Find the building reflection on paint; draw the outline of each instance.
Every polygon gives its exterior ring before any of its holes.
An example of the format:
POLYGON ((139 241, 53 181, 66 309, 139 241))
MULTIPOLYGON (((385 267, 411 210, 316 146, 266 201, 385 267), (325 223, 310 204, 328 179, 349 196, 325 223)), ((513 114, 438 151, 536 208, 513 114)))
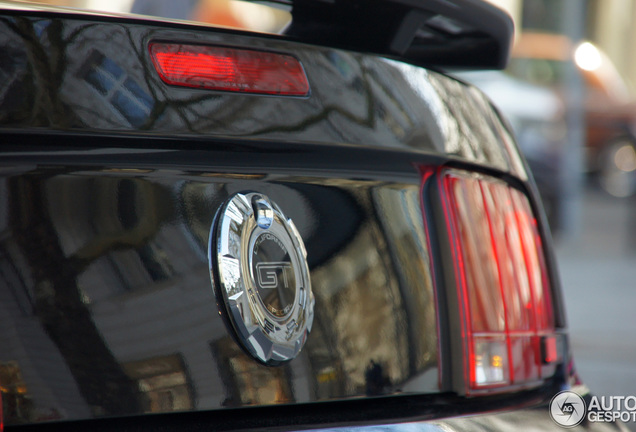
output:
POLYGON ((322 185, 323 180, 305 178, 304 183, 269 182, 269 193, 296 223, 308 249, 316 307, 315 325, 299 358, 279 368, 264 367, 245 354, 233 340, 219 316, 207 262, 208 237, 215 210, 233 191, 254 189, 253 177, 236 175, 226 179, 182 172, 108 170, 55 173, 27 172, 20 176, 7 175, 0 181, 1 213, 0 269, 1 301, 0 369, 6 423, 116 415, 325 400, 362 395, 409 391, 409 383, 418 379, 417 391, 437 390, 437 344, 435 307, 417 185, 384 185, 376 182, 350 181, 322 185), (16 207, 17 195, 30 195, 31 208, 16 207), (44 240, 38 249, 30 248, 33 230, 44 240), (339 229, 331 229, 337 219, 339 229))

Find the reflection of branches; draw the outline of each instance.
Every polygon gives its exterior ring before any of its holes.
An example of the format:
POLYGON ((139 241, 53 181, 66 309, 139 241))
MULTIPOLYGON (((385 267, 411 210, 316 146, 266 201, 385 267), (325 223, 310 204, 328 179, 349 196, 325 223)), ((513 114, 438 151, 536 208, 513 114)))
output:
POLYGON ((66 56, 68 45, 74 42, 84 31, 93 26, 92 24, 85 25, 77 29, 64 39, 63 34, 65 27, 62 20, 36 20, 20 17, 12 19, 2 19, 1 21, 6 27, 20 38, 28 60, 30 82, 24 84, 23 96, 31 96, 32 100, 30 104, 30 121, 33 126, 43 126, 68 127, 77 121, 71 110, 60 98, 60 91, 66 74, 67 60, 66 56), (46 23, 46 31, 40 38, 35 29, 36 25, 46 23), (45 33, 51 46, 45 47, 43 43, 45 33))
MULTIPOLYGON (((157 124, 160 118, 169 110, 173 111, 191 132, 198 132, 207 128, 204 122, 211 122, 217 125, 230 125, 250 117, 249 112, 260 107, 262 99, 255 97, 248 97, 232 100, 233 106, 229 109, 226 102, 222 110, 216 110, 213 114, 204 108, 201 113, 197 108, 198 105, 217 100, 221 102, 222 96, 214 94, 199 95, 182 99, 178 99, 171 95, 172 88, 164 84, 158 76, 145 47, 135 43, 135 36, 126 28, 127 36, 138 60, 139 64, 143 66, 144 79, 151 94, 156 103, 143 129, 153 129, 157 124)), ((325 104, 319 113, 304 118, 297 124, 269 125, 261 129, 235 133, 240 136, 264 134, 275 132, 289 132, 302 131, 313 125, 327 120, 332 114, 336 114, 354 123, 371 128, 375 126, 376 102, 370 82, 369 71, 360 64, 362 72, 361 86, 365 99, 366 114, 361 117, 342 107, 334 104, 325 104)))
MULTIPOLYGON (((192 121, 211 120, 219 124, 224 124, 227 120, 223 118, 222 113, 216 112, 213 117, 208 114, 201 114, 196 110, 196 106, 208 102, 219 100, 220 96, 207 92, 183 99, 176 99, 169 95, 171 88, 161 81, 151 61, 146 46, 142 44, 138 44, 129 28, 125 28, 126 35, 139 65, 142 65, 143 79, 155 103, 146 122, 140 129, 152 130, 169 108, 175 113, 185 125, 188 131, 197 132, 202 127, 198 122, 195 126, 192 121)), ((254 104, 254 100, 245 102, 243 106, 232 112, 243 112, 247 105, 254 104)))
POLYGON ((304 118, 303 120, 295 124, 285 125, 273 125, 258 130, 252 131, 242 134, 243 135, 251 135, 266 134, 276 132, 291 132, 302 131, 315 124, 327 119, 332 113, 336 113, 351 121, 362 125, 372 123, 374 118, 359 118, 347 111, 337 106, 325 106, 318 114, 304 118))
MULTIPOLYGON (((389 67, 378 72, 378 62, 368 62, 364 56, 348 56, 349 61, 357 63, 356 78, 343 90, 361 101, 353 107, 343 106, 339 101, 327 99, 332 95, 316 91, 308 103, 297 103, 284 98, 260 97, 249 95, 228 95, 196 89, 177 89, 162 82, 150 58, 146 41, 161 33, 161 29, 133 27, 122 24, 71 22, 59 19, 11 18, 0 21, 21 38, 28 60, 28 82, 21 83, 21 89, 32 102, 23 118, 32 125, 70 129, 86 122, 90 128, 131 129, 116 113, 103 115, 105 107, 113 113, 113 106, 107 106, 101 101, 74 100, 71 92, 78 88, 83 76, 74 75, 75 51, 104 45, 104 39, 118 40, 114 49, 122 51, 111 56, 126 64, 125 70, 142 88, 148 98, 143 116, 132 127, 144 131, 161 130, 199 134, 209 131, 217 133, 227 132, 239 137, 278 133, 306 132, 311 126, 331 127, 343 135, 348 129, 337 126, 340 119, 354 127, 358 125, 366 129, 375 129, 377 119, 385 115, 398 116, 411 126, 413 120, 391 89, 389 67), (274 125, 271 117, 265 117, 278 107, 282 108, 282 118, 274 125)), ((329 64, 333 63, 324 52, 316 51, 314 56, 316 76, 329 81, 329 64)), ((342 76, 333 81, 342 82, 342 76)))
POLYGON ((446 136, 447 150, 477 160, 486 161, 502 169, 508 169, 509 160, 505 152, 500 145, 499 133, 495 124, 496 120, 492 109, 485 98, 467 91, 462 84, 444 77, 438 78, 431 74, 431 84, 441 96, 441 100, 444 106, 446 120, 453 123, 447 132, 452 132, 455 136, 446 136), (481 116, 475 116, 474 112, 482 112, 481 116))
MULTIPOLYGON (((158 83, 159 79, 155 70, 148 58, 148 54, 145 46, 137 48, 134 37, 129 29, 125 28, 126 35, 138 61, 138 64, 142 65, 144 81, 151 94, 151 96, 155 103, 144 126, 141 129, 152 129, 165 112, 169 105, 166 101, 165 89, 162 92, 161 99, 157 93, 157 89, 163 89, 163 87, 158 83)), ((185 116, 178 109, 177 113, 190 131, 193 130, 192 126, 185 116)), ((207 96, 201 100, 206 100, 209 96, 207 96)))
MULTIPOLYGON (((382 91, 385 98, 391 101, 395 110, 401 112, 409 127, 414 127, 414 119, 420 112, 410 112, 406 104, 398 100, 397 96, 398 94, 395 90, 396 86, 394 80, 401 79, 403 77, 400 73, 399 77, 392 79, 388 77, 388 73, 384 70, 384 79, 380 79, 381 75, 377 72, 378 64, 374 63, 370 69, 369 67, 369 75, 373 80, 376 86, 378 86, 382 91)), ((391 69, 391 72, 395 73, 395 69, 391 69)))
MULTIPOLYGON (((306 130, 310 126, 317 124, 329 118, 331 114, 338 114, 344 118, 352 122, 369 128, 373 128, 375 124, 376 106, 376 101, 371 87, 367 69, 360 64, 362 75, 361 84, 362 82, 362 92, 365 97, 366 109, 366 115, 363 117, 358 117, 353 113, 339 106, 328 104, 320 104, 324 108, 319 112, 312 116, 306 117, 296 124, 280 125, 271 125, 258 130, 251 131, 242 135, 251 135, 266 134, 274 132, 294 132, 306 130)), ((318 99, 320 95, 313 95, 318 99)), ((243 114, 237 111, 237 115, 243 114)))
POLYGON ((90 311, 84 303, 76 279, 88 264, 88 260, 66 257, 59 241, 57 232, 52 223, 48 208, 48 198, 46 190, 46 178, 22 176, 9 181, 10 222, 14 239, 21 249, 33 274, 34 282, 35 311, 45 330, 64 358, 85 400, 98 415, 112 415, 139 412, 135 386, 125 374, 104 341, 94 322, 90 311))
MULTIPOLYGON (((362 55, 351 60, 358 62, 361 73, 354 84, 364 100, 359 105, 365 112, 359 113, 321 97, 319 91, 312 97, 318 104, 307 104, 296 124, 288 117, 281 121, 279 125, 273 125, 270 118, 258 122, 258 116, 266 115, 266 108, 272 109, 277 103, 286 104, 282 99, 264 98, 248 96, 232 97, 194 89, 179 91, 163 82, 156 72, 145 43, 139 43, 153 37, 154 29, 145 30, 141 38, 138 29, 123 25, 112 25, 101 23, 81 23, 76 26, 59 19, 45 20, 29 18, 1 19, 4 24, 20 37, 27 53, 30 82, 22 85, 33 101, 29 109, 30 124, 37 126, 50 126, 68 129, 79 124, 77 113, 83 117, 83 113, 105 127, 114 128, 122 125, 112 116, 100 114, 103 104, 82 103, 81 108, 75 107, 62 97, 62 85, 79 78, 70 76, 71 50, 88 45, 95 34, 102 34, 101 40, 123 34, 127 41, 120 46, 126 51, 117 58, 129 57, 128 65, 134 65, 134 69, 126 68, 126 73, 134 74, 152 102, 148 106, 147 117, 135 126, 140 130, 182 129, 197 134, 207 130, 227 129, 237 136, 251 136, 270 133, 303 131, 315 124, 329 122, 331 116, 337 116, 353 124, 372 129, 379 114, 377 98, 373 91, 383 91, 390 102, 391 94, 373 74, 373 67, 364 67, 362 55), (254 119, 257 125, 241 129, 241 123, 254 119), (97 25, 98 31, 85 32, 97 25), (39 29, 47 26, 41 37, 39 29)), ((330 61, 318 55, 317 60, 330 61)))
POLYGON ((143 182, 139 194, 148 200, 150 204, 138 206, 147 211, 138 216, 139 208, 129 208, 139 201, 132 195, 135 191, 109 190, 121 180, 103 180, 96 185, 97 189, 88 191, 77 199, 87 204, 86 214, 76 210, 72 212, 93 221, 107 233, 95 236, 72 256, 65 255, 60 238, 63 231, 54 225, 52 210, 54 201, 63 197, 67 192, 49 181, 72 172, 68 167, 52 171, 48 169, 48 174, 28 174, 10 179, 8 183, 9 223, 13 240, 21 250, 33 278, 34 312, 66 363, 86 403, 91 406, 95 415, 120 415, 140 412, 137 386, 124 372, 95 323, 90 308, 85 304, 83 292, 78 285, 78 277, 96 260, 115 250, 145 247, 155 235, 163 220, 170 217, 170 200, 160 195, 166 190, 148 182, 143 182), (104 207, 112 208, 112 200, 126 207, 113 214, 101 211, 104 207), (120 222, 122 230, 103 229, 112 227, 112 218, 120 222), (99 205, 99 200, 106 200, 105 205, 99 205), (123 211, 129 220, 122 218, 123 211))

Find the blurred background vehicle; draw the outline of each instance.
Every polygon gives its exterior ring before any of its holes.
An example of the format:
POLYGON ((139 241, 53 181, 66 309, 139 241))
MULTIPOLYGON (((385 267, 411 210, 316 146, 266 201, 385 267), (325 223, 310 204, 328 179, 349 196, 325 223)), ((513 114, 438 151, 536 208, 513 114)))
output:
POLYGON ((511 59, 507 70, 509 74, 525 81, 552 89, 563 98, 563 84, 566 80, 564 75, 567 62, 574 62, 577 71, 581 74, 583 85, 583 104, 585 120, 585 168, 587 172, 597 176, 600 184, 607 192, 618 197, 631 196, 636 190, 636 100, 629 86, 606 54, 594 44, 586 41, 575 46, 567 36, 558 34, 523 32, 515 43, 511 59))
POLYGON ((499 71, 459 72, 457 77, 473 84, 484 91, 501 111, 510 123, 533 174, 539 190, 549 222, 553 232, 558 231, 560 222, 560 209, 562 204, 560 184, 560 174, 562 170, 563 146, 567 127, 564 119, 563 102, 551 89, 526 82, 499 71))

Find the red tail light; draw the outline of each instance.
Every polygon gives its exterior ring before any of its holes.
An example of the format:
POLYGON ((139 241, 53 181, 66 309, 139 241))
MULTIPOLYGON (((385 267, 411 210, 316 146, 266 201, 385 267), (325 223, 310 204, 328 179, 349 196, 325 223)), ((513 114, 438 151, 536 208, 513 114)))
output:
POLYGON ((541 240, 529 202, 522 192, 495 178, 453 170, 444 172, 441 178, 441 187, 445 202, 445 211, 448 222, 451 248, 456 264, 456 276, 462 320, 467 369, 468 392, 518 385, 528 385, 554 373, 554 364, 557 359, 554 317, 549 283, 541 240))
POLYGON ((278 53, 223 47, 160 43, 151 43, 149 47, 152 60, 158 73, 163 81, 172 85, 236 92, 274 95, 305 96, 309 94, 309 85, 304 71, 299 61, 292 56, 278 53))

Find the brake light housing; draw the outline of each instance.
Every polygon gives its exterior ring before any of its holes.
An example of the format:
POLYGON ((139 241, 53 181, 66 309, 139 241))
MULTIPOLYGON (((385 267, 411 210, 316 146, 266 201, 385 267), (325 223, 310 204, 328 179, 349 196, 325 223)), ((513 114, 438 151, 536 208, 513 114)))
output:
POLYGON ((495 177, 454 169, 444 169, 439 173, 438 182, 453 263, 458 302, 464 366, 465 392, 471 395, 504 391, 513 387, 528 387, 540 384, 542 380, 554 374, 559 359, 552 296, 541 236, 529 200, 522 191, 495 177))
POLYGON ((168 85, 220 91, 253 94, 303 97, 309 95, 310 87, 304 70, 299 60, 291 55, 274 52, 220 46, 151 42, 149 48, 151 58, 157 72, 162 80, 168 85))

